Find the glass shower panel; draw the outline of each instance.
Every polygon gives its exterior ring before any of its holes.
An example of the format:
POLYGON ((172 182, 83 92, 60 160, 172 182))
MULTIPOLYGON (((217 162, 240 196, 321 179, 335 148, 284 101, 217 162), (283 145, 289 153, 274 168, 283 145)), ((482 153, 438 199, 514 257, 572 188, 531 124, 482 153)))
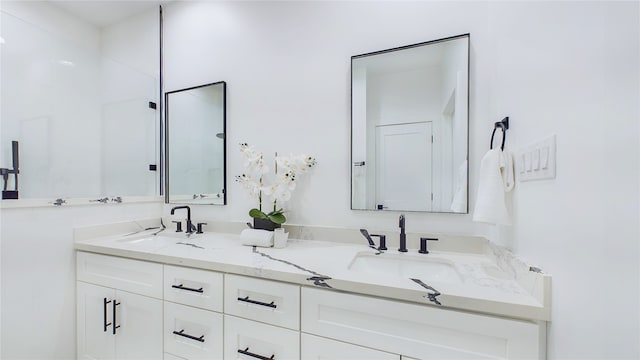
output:
POLYGON ((156 195, 156 179, 155 172, 149 171, 149 164, 155 164, 156 154, 160 153, 156 148, 157 139, 156 135, 157 111, 149 106, 149 101, 155 97, 156 87, 156 81, 153 77, 134 70, 120 63, 107 59, 102 59, 102 78, 103 92, 102 96, 101 131, 102 155, 101 167, 102 181, 102 194, 113 194, 129 196, 156 195))

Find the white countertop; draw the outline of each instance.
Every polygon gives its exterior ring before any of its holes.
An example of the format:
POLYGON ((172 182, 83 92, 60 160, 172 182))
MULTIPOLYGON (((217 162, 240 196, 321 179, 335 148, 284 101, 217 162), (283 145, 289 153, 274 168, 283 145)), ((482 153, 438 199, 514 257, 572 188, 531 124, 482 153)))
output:
POLYGON ((431 306, 479 312, 529 320, 550 320, 550 275, 524 270, 522 264, 506 263, 506 258, 492 251, 488 254, 435 251, 421 255, 414 249, 406 253, 399 253, 394 249, 375 255, 378 251, 368 247, 363 237, 362 244, 341 243, 324 241, 289 239, 287 247, 281 249, 245 246, 241 245, 240 235, 208 232, 187 237, 182 233, 175 233, 167 229, 156 236, 150 235, 158 230, 143 231, 127 235, 126 227, 119 226, 121 234, 116 228, 106 231, 94 231, 92 236, 83 235, 76 239, 76 249, 91 252, 257 277, 309 286, 315 286, 424 304, 431 306), (358 256, 360 261, 384 261, 394 257, 396 261, 427 261, 449 264, 444 268, 455 274, 455 281, 432 274, 416 275, 411 276, 387 273, 385 269, 359 268, 354 260, 358 256))

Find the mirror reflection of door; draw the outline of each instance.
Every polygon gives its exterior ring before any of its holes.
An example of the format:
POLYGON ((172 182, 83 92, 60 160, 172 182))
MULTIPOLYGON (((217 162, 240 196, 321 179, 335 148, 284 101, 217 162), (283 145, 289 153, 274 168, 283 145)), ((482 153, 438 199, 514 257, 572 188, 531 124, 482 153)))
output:
POLYGON ((386 125, 376 127, 376 158, 378 162, 376 168, 376 207, 383 209, 402 209, 410 211, 431 211, 432 177, 431 173, 432 161, 432 122, 422 122, 420 123, 386 125))

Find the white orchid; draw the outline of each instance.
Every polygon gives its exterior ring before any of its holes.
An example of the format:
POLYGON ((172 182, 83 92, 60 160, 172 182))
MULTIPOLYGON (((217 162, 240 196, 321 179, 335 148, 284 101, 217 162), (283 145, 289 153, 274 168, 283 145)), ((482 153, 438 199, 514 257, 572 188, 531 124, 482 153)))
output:
POLYGON ((281 224, 286 221, 282 208, 278 209, 278 203, 283 204, 290 200, 293 191, 296 187, 296 177, 298 173, 304 173, 317 164, 316 159, 305 154, 299 155, 290 154, 288 157, 276 155, 275 162, 275 176, 273 184, 264 184, 264 176, 269 173, 269 168, 264 162, 263 154, 246 143, 240 144, 240 151, 245 157, 244 165, 246 170, 244 174, 236 176, 236 181, 242 184, 244 188, 248 191, 250 196, 258 198, 259 205, 259 209, 251 209, 250 216, 258 218, 267 218, 276 223, 281 224), (273 211, 267 214, 262 211, 262 206, 263 194, 273 203, 273 211))

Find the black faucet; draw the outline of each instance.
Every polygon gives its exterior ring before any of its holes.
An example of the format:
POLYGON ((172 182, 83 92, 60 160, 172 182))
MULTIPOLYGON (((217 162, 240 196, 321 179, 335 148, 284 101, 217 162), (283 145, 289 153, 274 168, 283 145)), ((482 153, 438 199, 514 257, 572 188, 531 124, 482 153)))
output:
POLYGON ((170 212, 171 215, 174 215, 176 209, 185 209, 187 210, 187 214, 186 233, 189 234, 193 233, 194 229, 194 228, 191 221, 191 214, 190 207, 185 205, 186 206, 181 206, 173 207, 170 212))
POLYGON ((400 248, 397 250, 400 252, 407 252, 406 243, 405 222, 405 217, 402 213, 399 217, 400 237, 400 248))

